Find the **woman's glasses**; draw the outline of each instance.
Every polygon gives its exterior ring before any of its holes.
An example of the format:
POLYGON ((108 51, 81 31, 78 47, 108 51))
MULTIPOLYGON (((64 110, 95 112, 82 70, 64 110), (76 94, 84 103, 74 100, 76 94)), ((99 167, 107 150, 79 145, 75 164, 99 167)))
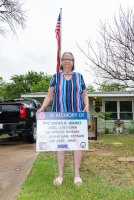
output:
POLYGON ((63 58, 62 61, 66 61, 70 62, 74 60, 72 59, 63 58))

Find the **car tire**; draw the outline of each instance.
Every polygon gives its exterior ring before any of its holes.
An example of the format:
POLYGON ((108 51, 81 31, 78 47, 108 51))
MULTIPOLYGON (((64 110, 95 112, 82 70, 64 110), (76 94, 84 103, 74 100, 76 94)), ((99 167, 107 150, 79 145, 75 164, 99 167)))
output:
POLYGON ((21 137, 22 137, 22 134, 19 133, 18 136, 21 137))
POLYGON ((35 143, 36 141, 36 136, 37 130, 36 123, 34 123, 32 127, 28 132, 27 139, 28 143, 35 143))

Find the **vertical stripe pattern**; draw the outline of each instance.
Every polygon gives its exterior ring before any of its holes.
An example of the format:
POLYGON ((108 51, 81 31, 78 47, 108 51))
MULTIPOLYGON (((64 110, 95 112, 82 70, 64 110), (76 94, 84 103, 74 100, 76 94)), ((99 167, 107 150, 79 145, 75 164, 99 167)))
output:
POLYGON ((54 86, 55 87, 55 91, 54 98, 52 106, 52 112, 81 112, 83 109, 83 102, 82 93, 85 88, 86 90, 86 86, 83 77, 80 73, 75 73, 77 72, 72 73, 72 77, 70 80, 66 80, 62 72, 59 72, 54 75, 53 76, 50 83, 50 87, 54 86))

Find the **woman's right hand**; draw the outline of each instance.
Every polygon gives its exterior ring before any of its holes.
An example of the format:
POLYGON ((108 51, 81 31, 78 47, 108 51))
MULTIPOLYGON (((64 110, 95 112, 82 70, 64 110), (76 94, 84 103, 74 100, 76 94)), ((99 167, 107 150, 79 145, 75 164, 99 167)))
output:
POLYGON ((41 107, 37 112, 44 112, 44 108, 41 107))

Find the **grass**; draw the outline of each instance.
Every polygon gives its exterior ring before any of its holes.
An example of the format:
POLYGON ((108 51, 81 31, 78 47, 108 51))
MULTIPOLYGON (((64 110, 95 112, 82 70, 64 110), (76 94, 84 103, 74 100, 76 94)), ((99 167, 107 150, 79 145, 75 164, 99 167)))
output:
MULTIPOLYGON (((72 158, 69 156, 66 157, 65 172, 69 172, 69 174, 65 174, 63 184, 57 187, 53 185, 53 181, 56 176, 55 172, 54 161, 54 152, 46 152, 40 153, 35 163, 34 164, 30 173, 20 192, 17 197, 17 200, 76 200, 134 200, 134 162, 117 162, 118 157, 130 157, 134 156, 134 134, 127 135, 119 134, 117 135, 105 135, 99 136, 97 142, 91 141, 89 144, 89 151, 84 151, 80 170, 82 179, 84 183, 82 186, 78 187, 73 184, 73 171, 72 158), (101 156, 100 153, 111 153, 112 156, 101 156), (113 144, 115 142, 119 142, 123 144, 113 144)), ((72 155, 69 151, 67 155, 72 155)))
POLYGON ((8 134, 2 134, 1 136, 0 134, 0 139, 4 138, 9 137, 8 134))

